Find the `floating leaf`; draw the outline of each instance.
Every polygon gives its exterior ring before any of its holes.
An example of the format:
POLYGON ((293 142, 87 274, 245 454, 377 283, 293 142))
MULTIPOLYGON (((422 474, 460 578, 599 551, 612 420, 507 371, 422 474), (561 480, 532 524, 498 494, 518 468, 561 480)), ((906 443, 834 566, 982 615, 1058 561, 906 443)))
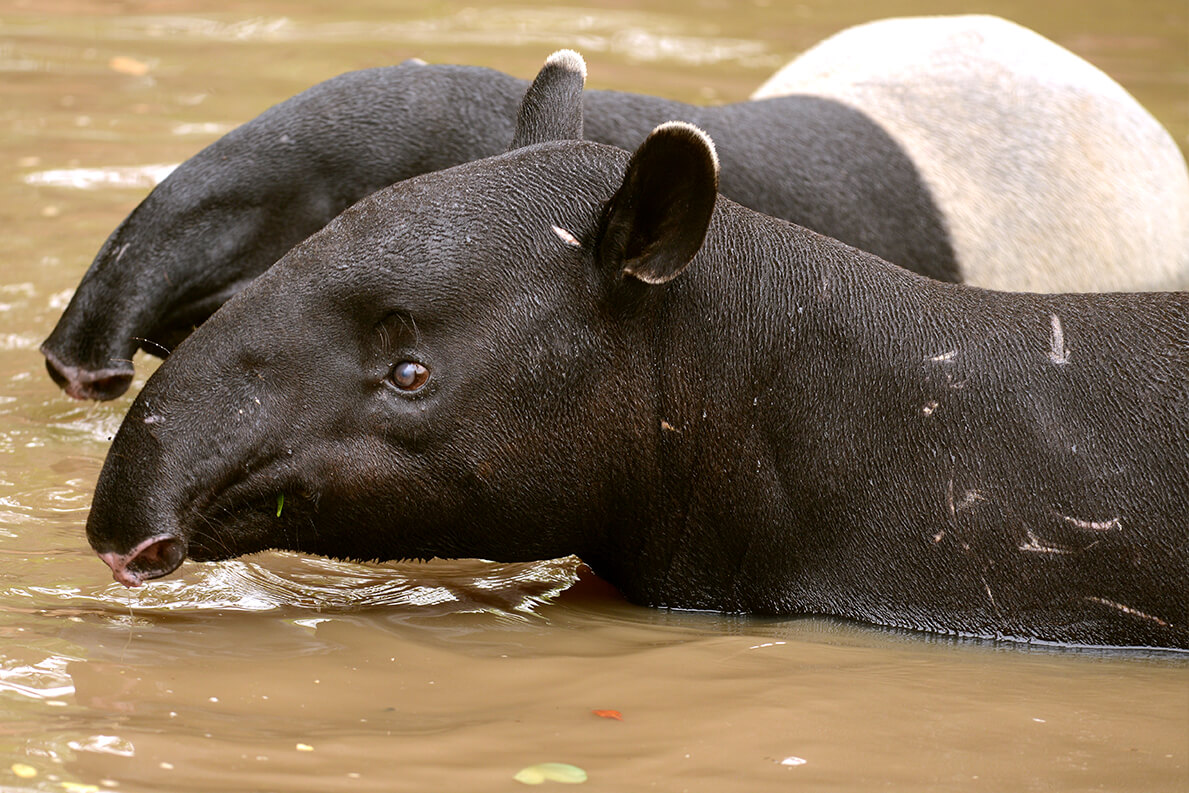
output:
POLYGON ((591 711, 594 715, 602 718, 611 719, 622 721, 623 717, 620 711, 608 709, 595 709, 591 711))
POLYGON ((108 63, 109 68, 114 71, 123 74, 135 76, 144 76, 149 72, 150 68, 149 64, 128 56, 115 56, 110 59, 108 63))
POLYGON ((280 517, 282 512, 284 501, 284 497, 283 493, 279 493, 277 498, 277 502, 276 517, 280 517))
POLYGON ((581 768, 570 764, 549 762, 533 765, 522 769, 513 776, 515 780, 525 784, 538 785, 548 781, 552 781, 569 784, 577 784, 587 781, 587 773, 581 768))
POLYGON ((97 793, 100 789, 98 786, 89 784, 72 782, 61 782, 61 787, 68 793, 97 793))
POLYGON ((38 772, 34 767, 23 763, 13 763, 10 770, 18 777, 24 779, 30 779, 36 777, 38 772))

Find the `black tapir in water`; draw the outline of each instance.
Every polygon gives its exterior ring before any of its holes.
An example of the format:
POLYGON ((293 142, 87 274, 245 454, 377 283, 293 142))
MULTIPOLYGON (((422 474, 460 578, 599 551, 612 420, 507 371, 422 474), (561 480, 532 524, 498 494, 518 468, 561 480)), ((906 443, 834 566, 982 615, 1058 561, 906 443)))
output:
POLYGON ((107 454, 87 524, 88 540, 122 583, 132 586, 174 571, 186 557, 212 561, 274 547, 360 560, 471 556, 511 562, 576 554, 636 604, 774 615, 817 614, 938 632, 1080 644, 1189 648, 1189 293, 1046 295, 1000 293, 930 280, 830 239, 715 196, 719 164, 708 136, 683 122, 658 126, 632 154, 574 137, 577 64, 550 60, 521 110, 519 149, 393 185, 354 205, 223 306, 164 362, 136 399, 107 454))
MULTIPOLYGON (((52 378, 75 398, 108 399, 121 395, 131 382, 136 348, 162 357, 226 300, 295 245, 361 197, 403 179, 502 152, 507 148, 528 82, 487 68, 410 63, 349 73, 310 88, 234 130, 179 166, 110 234, 42 349, 52 378)), ((899 144, 863 114, 836 100, 797 95, 714 107, 698 107, 656 97, 610 91, 588 91, 583 99, 588 139, 633 148, 657 124, 675 117, 696 122, 715 135, 727 170, 722 186, 724 193, 759 211, 794 221, 932 277, 957 281, 961 276, 944 223, 916 169, 899 144)))

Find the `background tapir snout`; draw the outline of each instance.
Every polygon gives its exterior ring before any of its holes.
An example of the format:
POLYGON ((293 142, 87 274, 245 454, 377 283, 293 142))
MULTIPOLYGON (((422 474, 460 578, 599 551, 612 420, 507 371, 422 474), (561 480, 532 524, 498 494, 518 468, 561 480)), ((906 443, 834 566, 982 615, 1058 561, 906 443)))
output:
MULTIPOLYGON (((53 344, 48 341, 39 348, 45 358, 46 369, 53 382, 61 388, 70 397, 81 400, 109 400, 117 398, 125 392, 131 384, 134 374, 130 354, 128 357, 129 363, 95 369, 66 362, 61 359, 53 344)), ((109 361, 115 361, 112 356, 106 356, 109 361)))

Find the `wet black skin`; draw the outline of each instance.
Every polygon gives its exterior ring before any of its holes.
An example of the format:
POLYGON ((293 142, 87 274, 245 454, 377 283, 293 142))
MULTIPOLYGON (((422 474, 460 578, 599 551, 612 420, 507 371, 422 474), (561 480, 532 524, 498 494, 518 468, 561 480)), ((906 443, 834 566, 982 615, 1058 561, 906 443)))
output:
MULTIPOLYGON (((136 349, 163 357, 224 302, 292 248, 361 197, 400 180, 502 152, 511 140, 517 108, 529 83, 490 69, 410 63, 349 73, 316 86, 266 111, 187 160, 148 195, 103 245, 57 325, 42 347, 51 377, 75 398, 110 399, 123 394, 131 380, 136 349)), ((961 275, 944 224, 916 170, 899 146, 863 115, 831 100, 797 96, 704 108, 636 94, 588 90, 585 97, 586 139, 634 149, 655 125, 675 118, 699 124, 716 138, 723 166, 722 193, 765 213, 789 219, 934 277, 958 281, 961 275)))
MULTIPOLYGON (((1188 294, 1010 295, 931 281, 809 231, 715 197, 717 166, 708 138, 687 125, 665 125, 633 154, 578 140, 544 143, 541 131, 516 137, 528 147, 395 185, 356 204, 216 311, 150 378, 121 426, 98 480, 87 535, 119 579, 132 586, 174 571, 185 557, 210 561, 273 547, 360 559, 482 558, 515 562, 575 553, 636 604, 776 615, 830 615, 896 627, 1023 640, 1189 649, 1189 298, 1188 294)), ((565 138, 579 116, 555 111, 565 138)), ((543 107, 573 93, 542 92, 543 107)))
POLYGON ((186 557, 209 561, 274 547, 356 559, 471 557, 517 562, 574 553, 636 604, 763 614, 822 614, 935 632, 1066 643, 1189 648, 1189 293, 1038 295, 998 293, 925 279, 829 239, 715 196, 715 161, 707 138, 681 125, 660 127, 633 155, 586 141, 542 143, 398 184, 361 201, 290 253, 213 315, 151 376, 117 434, 98 482, 86 533, 92 545, 128 584, 168 574, 186 557))

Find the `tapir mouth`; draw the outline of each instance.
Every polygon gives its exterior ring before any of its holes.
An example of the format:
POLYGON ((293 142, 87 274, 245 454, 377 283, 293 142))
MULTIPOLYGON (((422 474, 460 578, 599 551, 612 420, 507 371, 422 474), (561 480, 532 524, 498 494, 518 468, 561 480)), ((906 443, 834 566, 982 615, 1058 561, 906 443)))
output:
POLYGON ((112 569, 114 581, 131 588, 139 587, 146 581, 166 576, 178 568, 187 556, 187 545, 184 540, 170 534, 161 534, 145 540, 128 553, 108 552, 97 554, 112 569))
POLYGON ((317 500, 286 470, 289 466, 288 456, 264 455, 255 460, 228 465, 224 459, 219 461, 220 474, 196 477, 195 483, 215 481, 215 486, 192 487, 180 495, 162 501, 182 503, 177 509, 167 506, 145 513, 137 509, 125 510, 122 504, 110 509, 99 495, 107 491, 97 487, 97 501, 88 520, 87 534, 92 547, 111 570, 115 581, 132 588, 173 573, 187 558, 201 562, 215 562, 280 546, 301 551, 297 539, 317 533, 304 531, 307 525, 312 529, 317 500), (126 536, 133 532, 144 538, 138 541, 126 536))

